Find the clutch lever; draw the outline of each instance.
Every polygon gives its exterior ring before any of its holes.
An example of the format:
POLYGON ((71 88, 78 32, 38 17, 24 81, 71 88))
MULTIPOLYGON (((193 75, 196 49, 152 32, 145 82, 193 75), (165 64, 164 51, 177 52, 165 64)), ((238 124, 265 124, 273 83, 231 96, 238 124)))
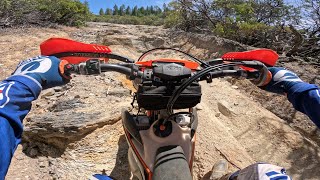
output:
POLYGON ((271 81, 272 77, 272 75, 271 73, 266 66, 266 65, 258 61, 240 61, 243 63, 241 67, 243 69, 247 70, 248 72, 248 79, 252 78, 254 78, 250 81, 254 84, 258 86, 263 86, 267 84, 271 81))

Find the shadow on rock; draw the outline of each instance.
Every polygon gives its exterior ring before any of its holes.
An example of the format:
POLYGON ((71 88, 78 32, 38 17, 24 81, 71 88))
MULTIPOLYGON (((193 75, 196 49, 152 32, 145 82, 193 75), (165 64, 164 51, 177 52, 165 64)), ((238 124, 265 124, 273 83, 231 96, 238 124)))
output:
POLYGON ((21 143, 23 148, 23 153, 32 158, 45 157, 51 157, 56 158, 61 157, 65 150, 65 148, 63 149, 58 148, 47 144, 35 141, 33 142, 28 142, 24 141, 21 143))
POLYGON ((295 165, 287 170, 289 175, 292 174, 298 174, 300 175, 300 179, 318 179, 320 176, 319 166, 320 162, 320 151, 318 146, 306 139, 303 140, 303 145, 298 148, 294 151, 289 154, 287 158, 291 160, 292 160, 295 165))
POLYGON ((320 175, 319 167, 320 161, 320 153, 319 146, 315 143, 307 139, 301 134, 289 129, 288 126, 281 122, 272 119, 262 118, 259 122, 257 126, 251 126, 241 134, 236 137, 239 139, 245 138, 246 136, 257 137, 262 136, 268 138, 252 138, 250 142, 252 145, 251 151, 259 150, 259 155, 257 160, 264 162, 272 163, 272 161, 277 161, 277 157, 282 155, 286 155, 285 161, 290 164, 290 167, 284 165, 284 162, 279 162, 275 165, 283 166, 288 172, 287 174, 295 179, 319 179, 320 175), (260 130, 259 134, 253 134, 252 131, 255 128, 260 130), (272 146, 277 146, 277 148, 267 148, 272 146), (261 147, 267 147, 263 149, 261 147), (287 154, 286 151, 290 151, 287 154))
POLYGON ((127 154, 129 146, 128 145, 126 141, 125 135, 121 135, 118 142, 118 151, 116 159, 116 163, 114 168, 111 173, 110 176, 116 179, 123 180, 129 179, 130 177, 130 170, 129 170, 127 154))

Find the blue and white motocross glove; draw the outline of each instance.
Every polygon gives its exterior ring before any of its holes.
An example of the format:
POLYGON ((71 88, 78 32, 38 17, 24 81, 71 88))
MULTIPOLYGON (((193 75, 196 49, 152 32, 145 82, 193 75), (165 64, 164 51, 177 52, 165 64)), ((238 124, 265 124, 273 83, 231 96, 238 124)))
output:
POLYGON ((39 56, 37 57, 26 60, 20 62, 15 71, 12 75, 15 76, 23 76, 28 78, 34 81, 35 82, 43 89, 51 88, 52 87, 62 85, 68 83, 70 78, 63 78, 59 70, 59 67, 61 60, 55 57, 51 56, 39 56))
POLYGON ((290 88, 295 84, 303 82, 296 74, 291 71, 284 69, 286 68, 276 67, 272 67, 267 69, 272 73, 272 78, 270 82, 264 86, 260 87, 263 89, 270 92, 281 94, 287 93, 290 88))

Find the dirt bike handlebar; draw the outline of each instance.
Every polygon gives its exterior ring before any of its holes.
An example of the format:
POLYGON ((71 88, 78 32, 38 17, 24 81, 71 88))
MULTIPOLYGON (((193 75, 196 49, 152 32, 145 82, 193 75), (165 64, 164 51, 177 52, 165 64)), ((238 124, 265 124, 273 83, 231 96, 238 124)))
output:
MULTIPOLYGON (((99 74, 103 72, 113 71, 118 72, 127 76, 132 80, 136 78, 143 79, 151 79, 150 74, 145 73, 139 70, 137 65, 133 63, 113 64, 102 64, 97 60, 90 60, 85 63, 75 64, 66 64, 64 61, 64 69, 62 70, 60 69, 61 73, 67 76, 74 73, 79 74, 88 74, 86 75, 95 74, 99 74)), ((215 70, 214 72, 210 72, 205 76, 202 77, 198 80, 201 81, 205 80, 208 82, 215 78, 230 76, 233 77, 243 77, 251 80, 258 86, 262 86, 270 81, 269 74, 270 74, 268 70, 262 63, 251 61, 244 61, 240 63, 253 68, 261 69, 259 70, 249 71, 244 69, 230 70, 220 69, 222 70, 215 70)), ((231 67, 235 66, 230 64, 230 68, 231 67)), ((225 66, 229 66, 226 63, 225 66)))
POLYGON ((99 74, 102 72, 106 72, 111 71, 118 72, 122 74, 124 74, 128 76, 133 76, 136 78, 142 77, 144 72, 136 70, 132 67, 135 65, 131 63, 119 64, 100 64, 100 62, 98 61, 94 61, 90 60, 85 63, 75 64, 65 64, 62 71, 60 68, 60 72, 69 76, 71 74, 84 74, 88 75, 99 74))
MULTIPOLYGON (((134 63, 134 60, 112 53, 111 49, 108 46, 96 44, 87 44, 63 38, 50 38, 42 43, 40 46, 41 54, 48 56, 55 56, 68 62, 61 63, 60 67, 60 72, 65 78, 69 79, 71 78, 63 74, 68 74, 69 69, 64 67, 67 63, 78 64, 86 63, 87 60, 94 58, 102 60, 106 62, 110 59, 115 59, 127 63, 134 63)), ((254 69, 258 69, 260 76, 255 79, 254 83, 259 86, 266 84, 271 79, 271 75, 265 66, 274 66, 279 57, 277 53, 269 49, 258 49, 241 52, 229 52, 221 56, 221 60, 207 61, 202 61, 189 54, 177 49, 167 48, 155 48, 142 54, 137 63, 150 53, 159 50, 173 50, 188 56, 193 61, 199 64, 203 69, 226 62, 233 63, 244 64, 244 70, 251 71, 245 68, 248 65, 254 69), (252 65, 258 61, 260 64, 252 65), (248 61, 248 63, 243 63, 243 61, 248 61)), ((134 75, 134 73, 142 75, 136 70, 130 73, 130 67, 126 66, 116 66, 108 64, 100 67, 90 68, 84 68, 79 70, 86 70, 88 74, 97 74, 104 70, 115 71, 128 75, 129 74, 134 75)), ((189 62, 189 66, 193 66, 195 65, 189 62)), ((90 64, 91 67, 96 66, 96 64, 90 64)), ((71 70, 72 70, 71 64, 70 66, 71 70)), ((187 66, 188 63, 184 65, 187 66)), ((194 68, 193 71, 197 68, 194 68)))

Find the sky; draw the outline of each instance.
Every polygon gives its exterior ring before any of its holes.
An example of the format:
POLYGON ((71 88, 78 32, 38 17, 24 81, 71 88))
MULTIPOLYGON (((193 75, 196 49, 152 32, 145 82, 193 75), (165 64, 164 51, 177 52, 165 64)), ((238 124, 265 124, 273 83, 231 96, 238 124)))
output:
MULTIPOLYGON (((161 9, 164 3, 168 3, 172 0, 87 0, 89 3, 90 11, 98 15, 100 8, 103 8, 104 10, 107 8, 111 8, 111 10, 116 3, 119 7, 120 6, 123 4, 127 6, 133 7, 137 5, 139 7, 145 6, 144 7, 153 5, 154 6, 159 6, 161 9)), ((85 0, 79 0, 82 2, 85 0)))

